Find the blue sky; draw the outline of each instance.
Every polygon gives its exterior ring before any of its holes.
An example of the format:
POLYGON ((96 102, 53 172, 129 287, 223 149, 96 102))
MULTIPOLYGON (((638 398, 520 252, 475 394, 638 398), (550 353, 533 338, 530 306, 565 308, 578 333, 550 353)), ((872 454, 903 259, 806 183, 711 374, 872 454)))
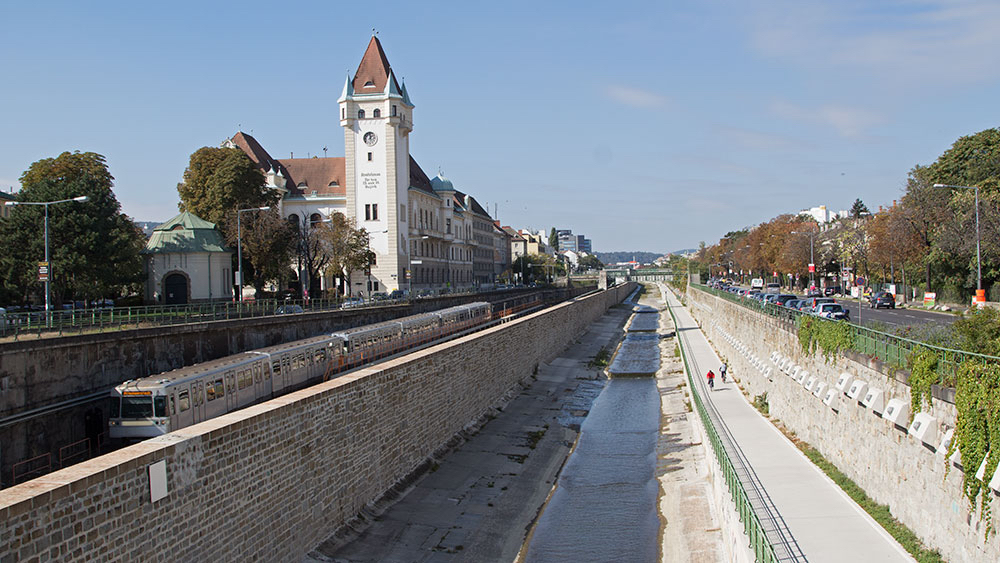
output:
POLYGON ((177 188, 190 154, 202 146, 216 146, 239 129, 252 133, 274 157, 344 154, 336 103, 346 75, 357 68, 374 26, 397 76, 404 77, 416 109, 410 151, 429 175, 441 170, 461 189, 498 208, 500 221, 520 228, 568 228, 591 237, 596 251, 633 250, 664 252, 713 242, 728 231, 819 204, 845 210, 858 196, 873 209, 899 198, 909 168, 932 162, 959 137, 1000 125, 1000 2, 929 1, 579 2, 377 2, 169 2, 18 2, 6 7, 0 53, 5 79, 0 92, 0 190, 18 189, 17 177, 34 161, 74 149, 106 155, 124 211, 138 221, 163 221, 176 214, 177 188))

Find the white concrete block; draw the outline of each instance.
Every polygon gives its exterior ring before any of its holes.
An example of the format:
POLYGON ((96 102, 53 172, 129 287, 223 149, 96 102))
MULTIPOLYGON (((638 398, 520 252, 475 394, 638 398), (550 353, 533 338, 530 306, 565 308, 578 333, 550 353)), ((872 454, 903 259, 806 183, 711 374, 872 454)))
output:
POLYGON ((1000 493, 1000 465, 999 463, 996 469, 993 474, 993 475, 988 484, 989 488, 998 493, 1000 493))
POLYGON ((805 385, 806 380, 809 376, 809 370, 801 369, 798 373, 795 379, 800 385, 805 385))
POLYGON ((942 438, 940 443, 937 448, 936 452, 939 456, 944 457, 951 445, 954 435, 954 427, 945 432, 942 438))
POLYGON ((911 424, 908 430, 908 434, 931 446, 935 446, 938 437, 937 420, 928 413, 924 412, 920 412, 915 415, 911 424))
POLYGON ((982 483, 985 479, 985 473, 987 462, 989 459, 989 451, 987 453, 975 474, 976 479, 977 479, 982 483))
POLYGON ((847 393, 848 397, 859 402, 865 398, 868 388, 868 384, 860 379, 855 379, 852 383, 847 393))
POLYGON ((846 394, 849 390, 854 380, 854 378, 852 374, 846 372, 842 372, 839 377, 837 381, 835 387, 839 392, 846 394))
POLYGON ((910 416, 908 403, 901 399, 893 398, 886 404, 882 417, 899 426, 906 427, 909 421, 910 416))
POLYGON ((823 399, 823 403, 835 410, 839 411, 841 400, 840 398, 841 394, 836 389, 832 388, 827 390, 825 395, 823 399))
POLYGON ((818 378, 815 376, 809 376, 807 377, 803 377, 803 384, 807 391, 813 392, 816 382, 817 384, 818 378))
POLYGON ((867 392, 862 401, 862 405, 866 408, 872 409, 875 413, 883 413, 885 403, 884 400, 884 392, 881 390, 876 388, 870 387, 867 392))
POLYGON ((824 382, 818 381, 815 385, 812 391, 815 396, 821 398, 825 395, 828 385, 824 382))

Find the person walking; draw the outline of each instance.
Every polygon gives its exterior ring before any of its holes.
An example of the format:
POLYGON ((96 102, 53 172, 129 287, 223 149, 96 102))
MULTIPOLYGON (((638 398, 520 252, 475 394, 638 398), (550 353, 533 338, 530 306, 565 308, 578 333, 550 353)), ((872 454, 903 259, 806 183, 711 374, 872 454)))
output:
POLYGON ((707 374, 707 379, 708 385, 710 388, 710 390, 714 390, 714 386, 715 374, 710 369, 707 374))
POLYGON ((727 365, 723 362, 720 368, 720 374, 722 382, 725 383, 726 381, 727 369, 727 365))

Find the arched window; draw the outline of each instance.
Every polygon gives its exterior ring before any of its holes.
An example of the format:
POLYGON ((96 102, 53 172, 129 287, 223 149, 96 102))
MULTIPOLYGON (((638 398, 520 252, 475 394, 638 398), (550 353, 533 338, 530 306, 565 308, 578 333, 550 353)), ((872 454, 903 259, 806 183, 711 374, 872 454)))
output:
POLYGON ((321 223, 322 221, 322 216, 318 213, 313 213, 310 217, 310 227, 314 227, 321 223))
POLYGON ((363 109, 359 109, 358 112, 358 118, 360 119, 364 119, 365 117, 365 112, 363 109))
POLYGON ((380 113, 380 109, 377 108, 373 110, 373 116, 374 118, 378 118, 382 115, 380 113))
POLYGON ((299 218, 297 214, 290 214, 287 219, 293 229, 297 232, 299 228, 299 218))

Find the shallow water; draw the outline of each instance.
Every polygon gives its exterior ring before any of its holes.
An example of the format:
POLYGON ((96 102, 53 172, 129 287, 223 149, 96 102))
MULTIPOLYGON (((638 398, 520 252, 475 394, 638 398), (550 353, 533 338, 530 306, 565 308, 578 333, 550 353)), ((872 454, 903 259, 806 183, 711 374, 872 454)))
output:
POLYGON ((525 560, 530 562, 601 561, 655 561, 658 556, 659 521, 656 507, 658 484, 655 477, 656 449, 659 427, 659 396, 654 378, 612 379, 597 398, 582 425, 578 444, 559 477, 556 490, 539 519, 526 552, 525 560))

